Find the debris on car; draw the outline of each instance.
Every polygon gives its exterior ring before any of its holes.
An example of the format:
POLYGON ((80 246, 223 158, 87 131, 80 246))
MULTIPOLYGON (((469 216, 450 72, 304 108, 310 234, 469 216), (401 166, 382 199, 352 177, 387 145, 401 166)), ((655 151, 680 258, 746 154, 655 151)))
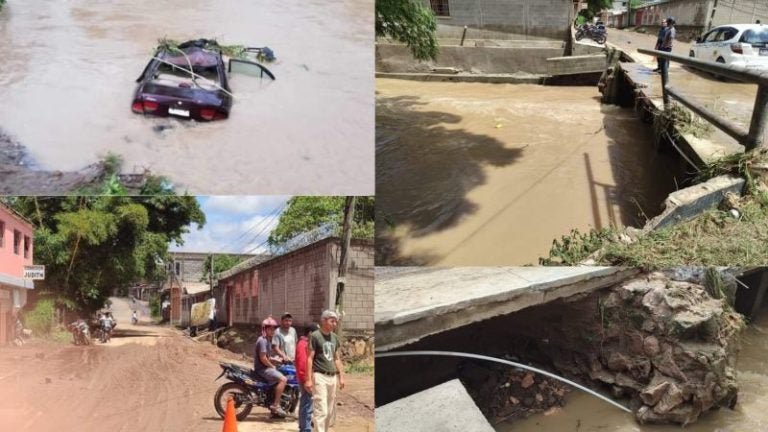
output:
POLYGON ((275 60, 274 52, 267 47, 256 48, 240 46, 224 46, 211 39, 192 40, 180 43, 165 39, 160 41, 156 51, 139 78, 132 104, 133 113, 158 116, 170 116, 205 121, 225 119, 229 116, 234 96, 228 82, 228 73, 232 72, 234 64, 239 71, 260 77, 275 80, 275 75, 259 62, 270 62, 275 60))

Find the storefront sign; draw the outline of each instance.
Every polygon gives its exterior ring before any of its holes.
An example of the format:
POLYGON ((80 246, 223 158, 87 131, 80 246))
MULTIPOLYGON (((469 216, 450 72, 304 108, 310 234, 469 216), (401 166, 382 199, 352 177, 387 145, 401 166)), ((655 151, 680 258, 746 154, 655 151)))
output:
POLYGON ((45 280, 45 265, 32 265, 30 266, 24 266, 24 272, 23 279, 40 280, 45 280))

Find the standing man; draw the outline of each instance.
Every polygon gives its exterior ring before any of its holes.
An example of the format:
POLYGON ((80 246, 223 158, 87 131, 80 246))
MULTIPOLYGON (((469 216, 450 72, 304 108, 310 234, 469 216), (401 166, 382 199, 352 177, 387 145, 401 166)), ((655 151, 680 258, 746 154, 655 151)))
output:
MULTIPOLYGON (((660 28, 657 37, 657 41, 655 45, 654 50, 660 50, 663 43, 665 34, 667 29, 667 23, 665 19, 660 22, 660 28)), ((657 68, 652 71, 655 72, 660 72, 662 67, 661 62, 662 64, 662 59, 657 57, 657 68)))
MULTIPOLYGON (((673 42, 676 36, 676 29, 674 28, 675 20, 673 17, 668 17, 666 21, 667 25, 667 28, 664 35, 662 43, 659 49, 660 51, 671 52, 672 48, 673 42)), ((669 64, 669 60, 665 59, 659 59, 659 64, 661 69, 661 73, 665 82, 668 77, 669 64)))
POLYGON ((295 364, 297 375, 301 390, 301 395, 299 405, 299 432, 312 432, 312 420, 313 408, 312 393, 306 389, 305 384, 308 379, 307 368, 309 349, 309 338, 312 333, 316 332, 319 328, 318 324, 312 323, 307 328, 304 334, 297 343, 296 349, 295 364))
POLYGON ((298 339, 297 332, 292 326, 292 315, 286 311, 281 317, 281 324, 276 333, 272 342, 275 349, 286 361, 294 362, 296 355, 296 350, 298 339))
POLYGON ((262 322, 262 335, 257 340, 255 349, 254 372, 269 384, 275 386, 274 402, 269 408, 273 415, 284 418, 287 414, 280 405, 281 398, 287 382, 287 378, 282 373, 278 371, 274 362, 275 353, 273 352, 271 342, 278 326, 276 321, 270 317, 266 319, 262 322))
POLYGON ((338 324, 338 316, 335 311, 327 310, 322 313, 320 329, 312 333, 309 340, 309 354, 307 364, 307 376, 304 388, 313 395, 313 416, 315 432, 327 432, 335 417, 337 382, 339 389, 343 389, 345 384, 344 370, 341 360, 339 339, 333 332, 338 324))
POLYGON ((210 307, 209 312, 209 330, 210 332, 214 332, 216 328, 216 324, 215 319, 216 316, 215 299, 211 299, 210 307))

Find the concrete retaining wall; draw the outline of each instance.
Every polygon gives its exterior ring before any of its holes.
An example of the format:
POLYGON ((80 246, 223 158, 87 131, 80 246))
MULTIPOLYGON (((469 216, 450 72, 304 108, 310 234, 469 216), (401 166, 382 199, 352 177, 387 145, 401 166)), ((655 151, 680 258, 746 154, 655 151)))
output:
POLYGON ((664 202, 665 209, 662 214, 649 221, 642 230, 646 232, 674 225, 697 216, 709 209, 716 207, 723 199, 727 193, 733 193, 741 195, 745 185, 745 180, 739 177, 725 176, 720 176, 703 183, 671 193, 664 202))
MULTIPOLYGON (((468 26, 467 37, 475 39, 519 39, 534 40, 539 39, 566 40, 568 28, 572 20, 573 8, 573 0, 449 0, 450 16, 438 17, 438 37, 460 39, 464 26, 468 26)), ((426 7, 430 7, 430 0, 422 0, 426 7)))
POLYGON ((607 57, 603 54, 595 55, 573 56, 567 57, 560 57, 547 59, 548 70, 548 74, 553 76, 564 75, 571 75, 587 73, 603 72, 607 66, 607 57))
POLYGON ((519 72, 534 74, 546 74, 548 70, 547 59, 564 55, 564 47, 560 46, 521 48, 453 46, 441 46, 440 53, 436 61, 420 62, 414 59, 406 46, 397 44, 376 44, 376 72, 397 73, 429 73, 435 68, 455 68, 465 72, 492 74, 511 74, 519 72))

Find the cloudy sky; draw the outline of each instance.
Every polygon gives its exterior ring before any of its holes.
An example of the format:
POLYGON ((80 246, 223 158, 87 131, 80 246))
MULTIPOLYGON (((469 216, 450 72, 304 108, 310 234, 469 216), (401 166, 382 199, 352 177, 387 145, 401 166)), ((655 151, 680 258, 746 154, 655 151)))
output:
POLYGON ((277 224, 279 217, 290 196, 214 196, 208 197, 202 196, 197 199, 207 219, 205 226, 199 231, 193 224, 190 232, 184 236, 184 246, 171 245, 171 251, 204 252, 258 253, 266 251, 264 244, 271 231, 277 224))

